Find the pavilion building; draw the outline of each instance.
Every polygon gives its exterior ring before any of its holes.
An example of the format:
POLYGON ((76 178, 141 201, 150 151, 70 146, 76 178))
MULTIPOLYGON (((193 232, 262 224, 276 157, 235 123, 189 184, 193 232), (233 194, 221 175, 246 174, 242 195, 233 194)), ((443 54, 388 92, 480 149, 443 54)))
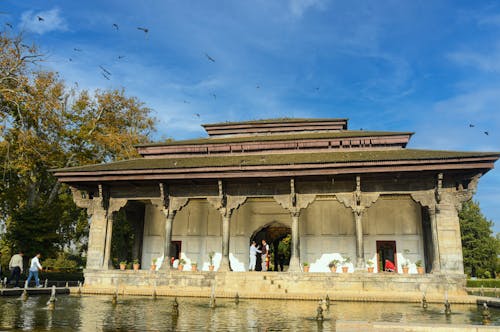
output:
MULTIPOLYGON (((400 280, 403 266, 409 266, 409 275, 402 279, 406 284, 417 283, 439 284, 444 278, 459 289, 465 280, 458 212, 465 201, 471 199, 480 177, 494 167, 494 162, 500 157, 499 153, 406 149, 413 132, 349 131, 347 119, 272 119, 246 122, 230 122, 204 125, 208 138, 139 145, 140 158, 103 164, 59 169, 54 171, 59 181, 70 185, 76 205, 86 208, 91 220, 85 277, 89 284, 109 283, 112 278, 125 278, 113 269, 112 258, 113 226, 118 212, 123 212, 134 230, 134 244, 129 259, 140 259, 144 274, 141 283, 147 285, 149 277, 167 284, 177 272, 171 270, 171 258, 186 260, 185 270, 191 270, 191 264, 196 262, 200 271, 208 271, 212 252, 216 271, 229 275, 248 270, 250 240, 266 240, 276 253, 280 242, 287 237, 291 239, 288 267, 283 275, 304 276, 302 265, 307 261, 311 272, 321 272, 323 287, 328 278, 339 278, 330 272, 328 265, 332 260, 343 261, 365 286, 367 278, 378 278, 373 287, 385 287, 380 278, 400 280), (382 273, 386 259, 396 265, 395 273, 382 273), (366 274, 366 264, 375 265, 375 274, 366 274), (158 270, 153 276, 148 270, 154 259, 158 270), (417 275, 416 264, 425 267, 425 275, 417 275)), ((182 273, 184 278, 191 278, 189 273, 182 273)), ((277 259, 271 265, 280 265, 277 259)), ((195 272, 210 275, 214 273, 195 272)))

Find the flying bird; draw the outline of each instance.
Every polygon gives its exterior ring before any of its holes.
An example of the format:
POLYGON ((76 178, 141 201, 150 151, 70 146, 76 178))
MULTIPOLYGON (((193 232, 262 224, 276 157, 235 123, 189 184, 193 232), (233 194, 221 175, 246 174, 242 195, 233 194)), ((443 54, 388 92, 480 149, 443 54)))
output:
POLYGON ((104 66, 99 65, 100 69, 108 75, 111 76, 112 75, 111 72, 110 72, 103 67, 104 66))
POLYGON ((215 93, 212 93, 212 96, 215 98, 213 99, 217 99, 217 97, 215 93))
POLYGON ((143 31, 146 35, 149 31, 149 29, 148 28, 138 27, 137 28, 137 29, 143 31))
POLYGON ((470 129, 471 128, 475 127, 475 125, 473 124, 469 124, 470 129))
POLYGON ((260 89, 260 86, 258 85, 256 85, 256 89, 260 89))
POLYGON ((190 104, 188 101, 184 100, 183 99, 183 103, 188 104, 190 104))
POLYGON ((113 23, 112 26, 117 30, 119 30, 119 26, 115 23, 113 23))
POLYGON ((72 62, 73 61, 72 58, 69 58, 69 61, 72 62))
POLYGON ((485 135, 489 136, 489 132, 488 131, 484 131, 484 133, 485 135))
POLYGON ((5 23, 5 25, 12 29, 13 29, 13 25, 10 23, 5 23))
POLYGON ((74 48, 74 51, 78 52, 82 52, 82 49, 76 48, 74 48))
POLYGON ((210 55, 209 56, 206 52, 205 55, 209 61, 215 62, 214 57, 213 59, 210 55))
POLYGON ((40 16, 39 16, 37 16, 39 22, 42 21, 46 20, 42 17, 40 16))
POLYGON ((198 113, 193 114, 199 118, 200 116, 200 114, 198 113))
POLYGON ((121 55, 116 58, 121 59, 125 58, 125 56, 121 56, 121 55))

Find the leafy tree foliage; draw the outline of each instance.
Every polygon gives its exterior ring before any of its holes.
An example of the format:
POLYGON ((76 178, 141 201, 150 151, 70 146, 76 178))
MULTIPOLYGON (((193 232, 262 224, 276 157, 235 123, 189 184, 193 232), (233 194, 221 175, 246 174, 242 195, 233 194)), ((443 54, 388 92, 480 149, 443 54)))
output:
MULTIPOLYGON (((150 133, 154 130, 154 118, 150 116, 151 110, 136 98, 126 96, 124 90, 97 91, 91 92, 70 87, 55 72, 44 70, 41 64, 44 58, 35 45, 26 45, 22 36, 13 36, 0 32, 0 177, 0 222, 4 224, 6 232, 2 238, 3 252, 8 253, 15 248, 24 250, 27 255, 41 250, 44 256, 84 242, 89 227, 85 212, 74 206, 69 188, 60 184, 51 173, 50 169, 97 163, 136 157, 135 144, 148 142, 150 133)), ((3 260, 8 259, 8 255, 3 254, 3 260)), ((79 249, 86 249, 82 244, 79 249)))
POLYGON ((493 226, 493 222, 485 218, 480 209, 478 202, 469 201, 464 204, 459 214, 464 262, 465 273, 470 276, 483 277, 490 277, 495 275, 497 266, 497 257, 500 252, 500 242, 497 238, 493 236, 491 228, 493 226))

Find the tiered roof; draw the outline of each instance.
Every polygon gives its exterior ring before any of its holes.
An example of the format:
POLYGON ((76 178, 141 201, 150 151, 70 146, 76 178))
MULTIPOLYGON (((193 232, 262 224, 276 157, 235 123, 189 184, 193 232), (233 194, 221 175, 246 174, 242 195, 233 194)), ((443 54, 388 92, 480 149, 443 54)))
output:
POLYGON ((462 152, 406 149, 407 144, 413 133, 405 132, 347 131, 347 119, 273 119, 256 121, 213 124, 203 125, 210 137, 198 139, 149 144, 136 146, 142 158, 111 163, 59 169, 54 171, 60 182, 87 182, 133 180, 146 180, 231 178, 248 177, 269 177, 338 174, 456 169, 478 169, 484 172, 492 168, 495 161, 500 157, 500 153, 490 152, 462 152))

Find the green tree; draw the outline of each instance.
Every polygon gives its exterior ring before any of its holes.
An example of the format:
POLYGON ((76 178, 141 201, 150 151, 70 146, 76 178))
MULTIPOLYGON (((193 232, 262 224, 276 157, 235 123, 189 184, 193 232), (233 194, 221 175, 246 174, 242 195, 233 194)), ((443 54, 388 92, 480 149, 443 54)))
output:
POLYGON ((478 202, 470 201, 464 204, 459 214, 464 262, 465 271, 467 275, 472 276, 483 277, 494 276, 496 272, 497 262, 497 257, 500 251, 500 241, 493 235, 492 230, 493 222, 487 219, 481 212, 478 202))
MULTIPOLYGON (((89 225, 85 213, 74 205, 69 188, 60 184, 53 176, 49 169, 97 163, 136 157, 135 144, 148 142, 150 133, 154 130, 154 120, 151 116, 151 110, 136 98, 126 96, 124 90, 94 91, 78 90, 68 87, 56 72, 43 70, 40 63, 45 59, 35 45, 28 46, 21 35, 12 36, 0 32, 0 160, 2 181, 0 181, 0 221, 5 226, 6 232, 2 240, 4 254, 15 248, 24 250, 28 255, 40 250, 46 256, 79 244, 82 251, 89 225)), ((8 254, 2 257, 8 260, 8 254)))

